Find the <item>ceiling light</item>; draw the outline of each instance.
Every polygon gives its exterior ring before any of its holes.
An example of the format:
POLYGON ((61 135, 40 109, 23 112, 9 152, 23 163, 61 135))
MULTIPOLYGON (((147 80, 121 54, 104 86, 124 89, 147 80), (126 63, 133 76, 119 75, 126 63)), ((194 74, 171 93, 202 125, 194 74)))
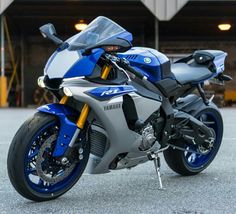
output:
POLYGON ((218 27, 221 31, 226 31, 230 30, 231 26, 230 24, 219 24, 218 27))
POLYGON ((85 29, 88 25, 83 21, 85 20, 79 20, 79 22, 74 25, 74 26, 77 31, 81 31, 85 29))

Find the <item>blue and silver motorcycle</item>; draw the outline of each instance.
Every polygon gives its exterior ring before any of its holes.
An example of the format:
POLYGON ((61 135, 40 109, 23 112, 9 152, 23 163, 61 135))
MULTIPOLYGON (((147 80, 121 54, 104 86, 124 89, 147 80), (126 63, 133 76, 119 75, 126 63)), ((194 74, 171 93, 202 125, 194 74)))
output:
POLYGON ((108 18, 100 16, 91 22, 86 29, 65 41, 63 41, 56 36, 56 30, 52 24, 46 24, 40 28, 42 35, 56 43, 58 47, 46 64, 43 76, 38 79, 39 86, 52 92, 59 102, 38 107, 38 112, 26 121, 17 132, 11 144, 8 155, 8 172, 10 180, 17 191, 24 197, 34 201, 44 201, 54 199, 65 193, 79 180, 85 169, 92 174, 107 173, 113 170, 131 168, 148 161, 153 161, 161 189, 162 183, 160 172, 160 159, 159 154, 163 152, 165 160, 170 168, 181 175, 195 175, 208 167, 215 157, 220 147, 223 133, 223 123, 221 115, 216 105, 212 102, 213 98, 206 98, 203 88, 204 82, 214 78, 220 82, 229 81, 230 77, 223 74, 226 53, 218 50, 202 50, 196 51, 191 55, 172 64, 166 56, 154 49, 141 47, 132 47, 132 34, 108 18))

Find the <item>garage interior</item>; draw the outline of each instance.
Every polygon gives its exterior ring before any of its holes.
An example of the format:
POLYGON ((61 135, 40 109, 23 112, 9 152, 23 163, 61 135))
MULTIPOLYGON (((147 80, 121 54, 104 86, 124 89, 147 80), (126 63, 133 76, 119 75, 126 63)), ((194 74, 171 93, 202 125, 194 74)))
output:
POLYGON ((137 0, 123 1, 75 1, 71 0, 67 1, 53 0, 42 1, 36 0, 15 0, 7 9, 4 14, 7 28, 9 29, 10 40, 6 39, 6 76, 10 82, 15 66, 18 79, 14 77, 12 81, 12 86, 9 91, 8 102, 10 106, 19 106, 26 107, 34 105, 40 105, 51 100, 50 96, 47 94, 41 99, 42 95, 37 86, 37 78, 43 74, 43 69, 47 60, 56 48, 53 43, 43 38, 39 32, 38 28, 45 23, 53 23, 60 38, 65 39, 77 33, 74 25, 83 19, 83 23, 88 23, 98 16, 102 15, 110 18, 132 33, 134 37, 133 46, 144 46, 154 48, 156 47, 156 38, 158 38, 158 50, 168 55, 171 60, 190 54, 195 50, 200 49, 219 49, 225 51, 229 54, 226 61, 226 68, 225 73, 233 77, 234 81, 226 83, 225 87, 213 87, 209 86, 209 93, 216 92, 216 98, 221 105, 229 104, 228 100, 224 100, 225 94, 230 93, 233 95, 236 90, 236 54, 235 50, 236 46, 236 29, 234 25, 236 18, 235 10, 236 6, 236 1, 190 1, 169 21, 156 21, 156 17, 145 7, 143 3, 137 0), (228 23, 232 25, 230 31, 219 31, 218 25, 222 23, 228 23), (11 61, 11 52, 9 47, 12 47, 14 54, 14 65, 11 61))

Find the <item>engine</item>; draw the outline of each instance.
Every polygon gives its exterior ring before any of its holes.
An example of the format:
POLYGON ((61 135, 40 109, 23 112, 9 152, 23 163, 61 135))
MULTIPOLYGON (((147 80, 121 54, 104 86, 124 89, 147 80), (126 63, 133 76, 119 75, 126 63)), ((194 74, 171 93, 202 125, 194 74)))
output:
POLYGON ((145 151, 151 149, 155 143, 156 141, 160 141, 163 128, 164 124, 164 120, 162 117, 158 117, 152 120, 145 126, 141 129, 140 133, 142 136, 142 140, 140 145, 139 148, 141 151, 145 151))
POLYGON ((155 144, 156 138, 154 132, 153 126, 149 123, 143 128, 142 133, 142 140, 140 145, 139 148, 141 151, 145 151, 149 149, 155 144))

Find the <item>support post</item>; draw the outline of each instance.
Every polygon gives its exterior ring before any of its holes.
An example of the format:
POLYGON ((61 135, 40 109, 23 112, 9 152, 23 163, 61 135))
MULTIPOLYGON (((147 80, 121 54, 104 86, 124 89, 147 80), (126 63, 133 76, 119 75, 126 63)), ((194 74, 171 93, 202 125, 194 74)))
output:
POLYGON ((24 61, 25 57, 25 45, 24 36, 22 32, 21 33, 21 106, 24 106, 25 105, 24 98, 24 90, 25 86, 24 83, 25 85, 24 80, 24 67, 25 69, 24 65, 25 65, 24 63, 25 59, 24 61))
POLYGON ((7 105, 7 79, 5 75, 5 47, 4 30, 4 16, 2 13, 1 18, 1 69, 0 86, 0 107, 6 107, 7 105))
POLYGON ((158 50, 159 50, 159 22, 157 18, 155 18, 155 49, 158 50))

